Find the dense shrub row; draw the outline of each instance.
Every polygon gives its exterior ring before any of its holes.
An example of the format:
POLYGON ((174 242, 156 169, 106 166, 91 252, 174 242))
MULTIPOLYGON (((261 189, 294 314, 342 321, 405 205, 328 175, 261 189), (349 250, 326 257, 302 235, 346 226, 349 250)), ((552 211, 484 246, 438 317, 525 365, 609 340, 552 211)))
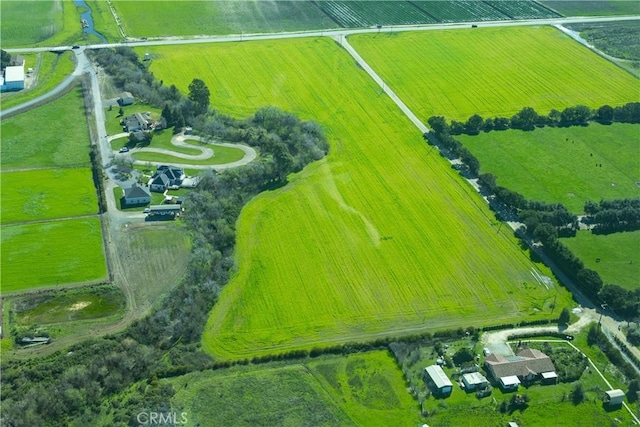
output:
MULTIPOLYGON (((595 345, 603 351, 611 363, 617 367, 629 381, 640 379, 640 377, 632 365, 625 359, 620 351, 613 345, 609 341, 598 325, 592 325, 589 330, 587 338, 587 341, 590 346, 595 345)), ((626 348, 623 344, 621 347, 626 348)))

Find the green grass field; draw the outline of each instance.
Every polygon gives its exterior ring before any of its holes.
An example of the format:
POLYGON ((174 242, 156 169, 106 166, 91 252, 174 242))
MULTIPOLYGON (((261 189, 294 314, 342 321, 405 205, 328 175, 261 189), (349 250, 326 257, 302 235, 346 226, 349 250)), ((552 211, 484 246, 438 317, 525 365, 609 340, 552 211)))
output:
POLYGON ((618 105, 638 100, 638 80, 552 27, 519 27, 514 28, 480 28, 456 31, 437 31, 358 35, 348 37, 351 44, 419 118, 426 122, 427 118, 434 115, 443 115, 450 119, 465 120, 476 112, 484 117, 505 115, 510 116, 527 105, 545 114, 552 108, 559 109, 580 104, 595 108, 605 104, 618 105))
POLYGON ((640 5, 637 1, 617 0, 600 0, 596 1, 588 0, 571 0, 545 1, 540 2, 566 16, 589 16, 593 15, 597 16, 604 15, 635 15, 640 14, 640 5))
POLYGON ((418 403, 406 392, 401 373, 389 356, 381 351, 344 357, 323 357, 303 364, 254 366, 188 375, 170 381, 178 393, 172 398, 172 410, 189 414, 187 426, 204 425, 223 425, 246 426, 265 425, 294 426, 303 425, 326 426, 377 425, 418 425, 418 403))
MULTIPOLYGON (((377 333, 394 334, 403 331, 503 321, 507 319, 548 315, 548 303, 556 292, 539 287, 529 272, 533 265, 506 228, 499 234, 493 215, 477 195, 424 140, 389 99, 379 95, 379 89, 334 42, 326 38, 188 47, 179 50, 153 47, 152 53, 159 55, 150 68, 158 78, 184 89, 196 74, 212 89, 212 105, 223 112, 245 117, 262 105, 274 105, 321 123, 328 136, 332 150, 328 157, 292 177, 286 187, 261 194, 245 207, 238 224, 236 259, 240 268, 214 307, 203 341, 205 349, 218 356, 237 357, 323 343, 365 339, 377 333), (186 61, 196 55, 200 61, 186 61)), ((562 290, 558 299, 567 298, 562 290)))
POLYGON ((96 190, 93 183, 91 170, 87 168, 60 168, 56 169, 43 169, 14 172, 5 172, 0 174, 1 196, 3 202, 1 208, 1 224, 7 224, 13 222, 41 220, 97 214, 98 206, 96 190))
POLYGON ((36 325, 45 325, 103 318, 122 311, 125 305, 124 296, 118 288, 111 285, 102 285, 58 291, 60 290, 21 296, 16 298, 11 301, 17 325, 23 326, 36 325))
POLYGON ((587 127, 552 128, 547 127, 528 132, 518 130, 484 133, 474 136, 461 135, 456 138, 477 157, 481 165, 481 172, 489 172, 498 177, 498 184, 519 192, 529 199, 555 203, 562 202, 571 212, 582 213, 586 200, 599 201, 619 198, 640 197, 640 187, 635 183, 640 182, 640 125, 618 123, 608 126, 592 123, 587 127))
POLYGON ((79 88, 50 103, 10 118, 2 120, 0 124, 0 132, 2 136, 2 143, 0 147, 0 161, 3 171, 14 169, 27 168, 67 166, 88 166, 90 162, 89 155, 89 139, 81 92, 79 88))
POLYGON ((106 280, 107 275, 100 222, 99 218, 85 218, 61 221, 10 226, 2 226, 0 236, 3 249, 1 255, 2 269, 0 275, 3 293, 57 285, 106 280))
MULTIPOLYGON (((143 143, 134 144, 128 141, 128 137, 119 138, 111 141, 111 146, 112 150, 117 151, 122 147, 126 146, 130 148, 140 147, 143 148, 147 147, 152 148, 161 148, 171 150, 180 153, 191 155, 197 155, 201 154, 201 150, 194 148, 175 146, 171 142, 173 135, 171 130, 163 130, 165 131, 155 132, 152 140, 150 144, 146 145, 143 143)), ((201 146, 206 146, 206 144, 193 140, 184 142, 194 145, 194 147, 201 146)))
POLYGON ((50 46, 67 45, 82 41, 83 37, 79 13, 73 2, 68 0, 28 0, 26 1, 3 1, 0 7, 0 36, 3 48, 16 47, 50 46))
POLYGON ((2 40, 3 47, 29 45, 45 40, 61 30, 63 26, 62 1, 46 0, 32 0, 30 1, 3 1, 0 6, 0 12, 2 17, 1 24, 0 37, 2 40))
POLYGON ((640 288, 640 231, 615 233, 607 235, 597 235, 587 231, 580 231, 574 238, 563 238, 562 242, 577 256, 582 260, 587 268, 597 271, 606 284, 616 284, 630 290, 640 288))
POLYGON ((162 162, 176 164, 207 165, 219 165, 229 163, 240 160, 244 157, 244 153, 242 150, 232 147, 228 147, 212 144, 209 145, 214 151, 214 156, 208 159, 202 160, 189 160, 161 153, 145 152, 140 152, 133 155, 134 159, 144 161, 162 162))
POLYGON ((123 0, 113 1, 127 35, 136 37, 201 35, 208 34, 233 34, 307 30, 329 28, 334 28, 338 26, 310 1, 293 1, 289 2, 268 0, 226 1, 184 1, 180 2, 150 1, 145 2, 145 13, 140 13, 140 3, 123 0))
MULTIPOLYGON (((38 72, 37 80, 37 84, 26 91, 14 92, 5 92, 0 95, 0 105, 3 110, 35 98, 51 90, 56 86, 67 76, 73 72, 75 65, 69 52, 61 54, 56 54, 48 52, 44 52, 40 54, 41 59, 40 68, 38 72)), ((25 68, 31 67, 36 69, 37 57, 35 54, 25 56, 26 63, 25 68)))

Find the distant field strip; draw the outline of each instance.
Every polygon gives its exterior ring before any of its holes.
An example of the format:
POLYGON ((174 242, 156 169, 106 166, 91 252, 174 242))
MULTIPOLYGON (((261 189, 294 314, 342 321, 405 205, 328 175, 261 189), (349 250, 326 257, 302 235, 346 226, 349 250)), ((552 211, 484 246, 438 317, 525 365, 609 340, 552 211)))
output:
POLYGON ((597 271, 600 275, 605 284, 616 284, 630 290, 640 289, 640 231, 614 233, 607 235, 597 235, 587 231, 579 231, 575 237, 561 239, 562 243, 566 245, 572 252, 582 260, 587 268, 597 271))
POLYGON ((494 131, 473 136, 460 135, 456 138, 477 157, 481 165, 481 172, 489 172, 497 176, 499 184, 518 192, 533 200, 565 204, 570 211, 579 214, 583 212, 584 203, 588 200, 596 201, 620 198, 640 197, 640 125, 616 123, 608 126, 593 123, 586 127, 551 128, 547 127, 528 132, 518 130, 494 131))
POLYGON ((401 1, 377 1, 373 2, 365 1, 350 1, 326 0, 316 2, 317 5, 343 27, 365 27, 377 25, 399 25, 429 23, 434 23, 438 21, 429 15, 409 2, 401 1))
POLYGON ((486 3, 513 19, 532 19, 551 18, 560 16, 560 15, 534 1, 520 0, 503 0, 499 1, 486 1, 486 3))
POLYGON ((93 183, 91 170, 87 168, 60 168, 14 172, 4 172, 0 174, 2 206, 1 205, 2 224, 21 221, 29 221, 96 214, 98 209, 96 190, 93 183))
POLYGON ((509 17, 484 2, 472 0, 470 1, 412 1, 411 3, 415 5, 437 19, 438 21, 445 22, 509 20, 509 17))
POLYGON ((551 27, 492 28, 480 28, 456 31, 439 31, 357 35, 348 38, 351 44, 410 108, 424 120, 433 115, 444 115, 451 119, 464 120, 476 113, 486 117, 502 115, 509 116, 527 105, 542 113, 579 104, 595 107, 605 104, 616 105, 638 100, 638 80, 551 27))
POLYGON ((0 3, 0 14, 2 17, 2 25, 0 31, 0 37, 3 47, 18 46, 32 44, 46 39, 52 36, 62 28, 62 7, 60 1, 48 0, 39 0, 37 1, 4 1, 0 3))
POLYGON ((236 257, 239 269, 214 308, 202 342, 209 353, 226 357, 241 357, 277 350, 367 337, 392 330, 490 323, 548 313, 548 301, 554 297, 530 275, 531 261, 517 245, 510 232, 499 233, 492 214, 477 195, 424 140, 390 99, 381 95, 378 87, 331 39, 314 39, 220 44, 177 49, 157 47, 150 49, 157 57, 150 67, 157 77, 184 90, 195 75, 203 79, 212 91, 212 106, 223 112, 245 117, 264 105, 274 105, 321 123, 332 145, 329 156, 294 176, 286 187, 263 193, 244 208, 238 224, 236 257))
POLYGON ((105 280, 107 277, 106 264, 103 250, 100 218, 85 218, 62 221, 11 226, 3 225, 0 230, 0 239, 3 249, 1 255, 2 268, 0 277, 2 285, 2 293, 17 291, 40 287, 105 280))

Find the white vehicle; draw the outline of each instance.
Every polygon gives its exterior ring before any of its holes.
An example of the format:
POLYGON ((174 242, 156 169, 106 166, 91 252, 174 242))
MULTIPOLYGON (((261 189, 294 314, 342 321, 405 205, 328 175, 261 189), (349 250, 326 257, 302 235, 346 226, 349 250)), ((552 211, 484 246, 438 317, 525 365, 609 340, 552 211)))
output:
POLYGON ((119 153, 124 153, 129 152, 129 148, 127 147, 122 147, 119 151, 119 153))

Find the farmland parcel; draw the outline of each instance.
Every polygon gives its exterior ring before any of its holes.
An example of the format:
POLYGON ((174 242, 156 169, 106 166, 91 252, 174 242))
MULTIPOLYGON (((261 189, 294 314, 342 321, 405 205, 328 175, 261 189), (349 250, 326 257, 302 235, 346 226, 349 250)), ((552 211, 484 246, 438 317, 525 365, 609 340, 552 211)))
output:
POLYGON ((203 339, 208 352, 229 357, 265 353, 320 343, 369 338, 374 334, 456 326, 466 322, 476 325, 525 317, 540 308, 542 315, 549 315, 549 303, 556 294, 535 283, 530 271, 532 264, 505 229, 499 233, 485 204, 426 143, 395 106, 334 42, 326 38, 188 47, 179 49, 154 48, 157 58, 150 68, 157 77, 184 90, 195 75, 203 79, 212 91, 212 104, 218 110, 246 117, 259 106, 272 104, 320 122, 325 128, 332 150, 329 156, 292 177, 288 186, 260 195, 244 208, 238 224, 237 260, 240 269, 216 303, 203 339))
POLYGON ((592 123, 587 127, 576 126, 564 128, 547 127, 527 132, 519 130, 495 131, 474 136, 462 135, 455 137, 477 157, 481 165, 481 172, 495 174, 499 184, 520 193, 529 199, 553 203, 562 202, 571 212, 582 214, 586 200, 595 201, 636 197, 640 197, 640 167, 638 160, 640 141, 640 125, 618 123, 608 126, 592 123))
POLYGON ((510 115, 529 105, 541 113, 581 104, 596 108, 605 104, 618 105, 638 99, 638 80, 551 27, 523 27, 518 28, 485 29, 481 28, 457 31, 433 31, 395 34, 357 35, 349 38, 351 44, 418 116, 424 120, 433 115, 444 115, 450 119, 465 120, 475 113, 485 116, 510 115))
POLYGON ((69 220, 2 227, 1 240, 3 249, 1 257, 2 267, 1 276, 2 292, 13 292, 38 287, 105 280, 107 275, 104 254, 102 247, 102 236, 99 218, 85 218, 69 220))

